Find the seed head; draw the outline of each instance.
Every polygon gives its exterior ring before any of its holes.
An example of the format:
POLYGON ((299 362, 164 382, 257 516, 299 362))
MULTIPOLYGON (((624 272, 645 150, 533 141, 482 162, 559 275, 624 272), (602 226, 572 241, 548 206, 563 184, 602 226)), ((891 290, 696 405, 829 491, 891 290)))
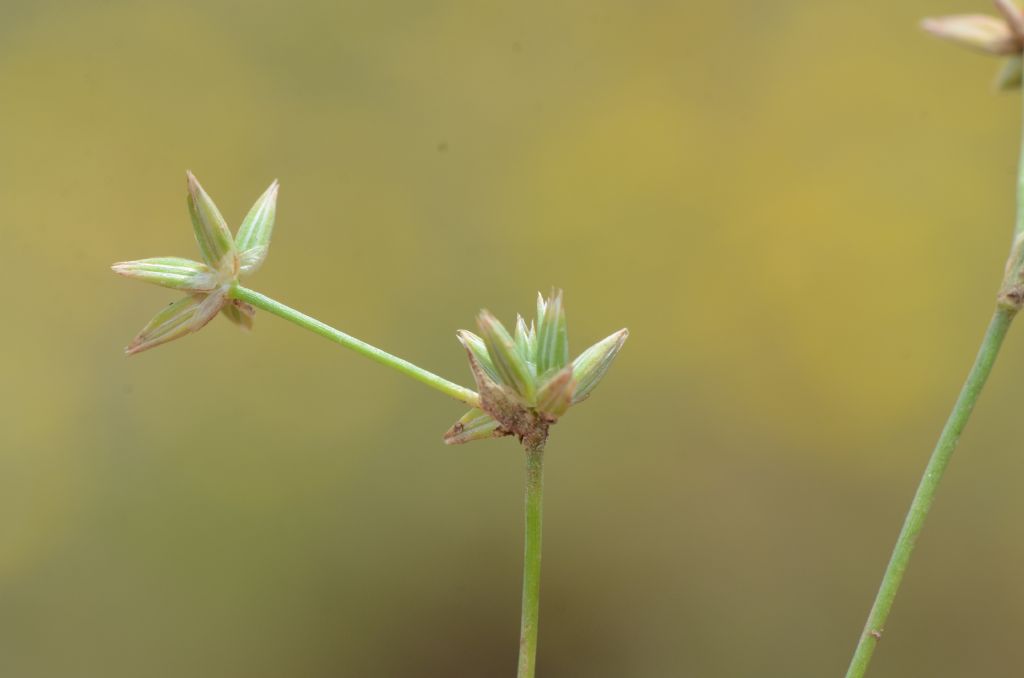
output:
POLYGON ((465 348, 480 397, 480 407, 471 409, 445 433, 445 441, 452 445, 486 438, 514 435, 530 450, 544 446, 549 427, 565 414, 571 406, 584 400, 603 377, 628 336, 628 331, 624 328, 592 346, 570 363, 566 315, 561 290, 546 299, 538 293, 537 318, 528 325, 521 316, 517 317, 514 333, 510 334, 498 319, 484 309, 476 319, 481 336, 462 329, 456 335, 465 348))
POLYGON ((230 289, 237 284, 239 276, 254 272, 266 258, 274 222, 278 184, 276 179, 253 206, 234 239, 219 210, 191 172, 187 172, 188 208, 203 262, 174 257, 162 257, 116 263, 111 268, 118 274, 161 286, 188 292, 188 296, 171 304, 155 316, 125 349, 129 356, 198 331, 220 312, 242 329, 251 329, 255 311, 250 305, 229 298, 230 289))

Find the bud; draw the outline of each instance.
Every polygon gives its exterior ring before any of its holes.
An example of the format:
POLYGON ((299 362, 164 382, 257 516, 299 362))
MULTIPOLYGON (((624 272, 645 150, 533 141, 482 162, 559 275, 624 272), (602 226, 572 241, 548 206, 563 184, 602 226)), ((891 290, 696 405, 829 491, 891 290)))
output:
POLYGON ((196 239, 205 262, 214 269, 222 270, 229 266, 233 271, 237 269, 236 253, 232 237, 225 221, 215 204, 191 172, 187 172, 188 206, 194 229, 196 239))
POLYGON ((235 244, 240 255, 241 272, 247 274, 255 272, 265 260, 270 243, 275 218, 278 189, 278 183, 276 179, 253 206, 243 221, 236 235, 235 244))
POLYGON ((183 258, 171 257, 159 257, 134 261, 120 262, 111 266, 112 270, 123 276, 169 288, 190 291, 209 291, 218 285, 214 272, 204 264, 183 258))
POLYGON ((601 380, 624 343, 628 336, 628 330, 624 328, 591 346, 573 361, 572 368, 573 374, 576 381, 576 389, 573 402, 578 403, 586 399, 601 380))

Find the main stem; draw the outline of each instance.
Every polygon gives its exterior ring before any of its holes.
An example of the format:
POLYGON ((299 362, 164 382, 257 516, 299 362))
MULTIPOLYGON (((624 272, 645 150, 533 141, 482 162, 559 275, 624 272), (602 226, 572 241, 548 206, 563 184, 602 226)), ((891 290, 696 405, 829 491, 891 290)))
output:
POLYGON ((538 632, 542 527, 543 457, 543 449, 527 450, 526 457, 525 505, 525 536, 520 647, 517 678, 533 678, 535 674, 536 653, 538 632))
POLYGON ((990 373, 1007 332, 1016 313, 1016 309, 999 307, 992 317, 977 356, 939 438, 909 509, 866 623, 847 672, 846 678, 859 678, 864 675, 879 641, 908 564, 913 548, 933 502, 936 491, 969 418, 990 373))
POLYGON ((338 330, 316 319, 304 314, 258 292, 241 286, 236 286, 231 289, 230 296, 260 309, 267 311, 339 344, 375 361, 390 367, 427 385, 455 399, 474 407, 479 406, 479 398, 477 393, 434 374, 410 362, 400 358, 338 330))

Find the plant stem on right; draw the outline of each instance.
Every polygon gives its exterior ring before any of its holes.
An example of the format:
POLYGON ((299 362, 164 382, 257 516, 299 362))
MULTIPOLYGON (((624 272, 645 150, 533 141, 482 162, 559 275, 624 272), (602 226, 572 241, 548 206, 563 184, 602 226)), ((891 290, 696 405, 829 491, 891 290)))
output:
POLYGON ((936 491, 967 422, 990 373, 1007 332, 1016 313, 1016 309, 999 307, 993 315, 976 358, 926 467, 898 538, 878 592, 847 672, 847 678, 859 678, 865 674, 876 646, 881 638, 887 618, 904 575, 915 543, 933 502, 936 491))

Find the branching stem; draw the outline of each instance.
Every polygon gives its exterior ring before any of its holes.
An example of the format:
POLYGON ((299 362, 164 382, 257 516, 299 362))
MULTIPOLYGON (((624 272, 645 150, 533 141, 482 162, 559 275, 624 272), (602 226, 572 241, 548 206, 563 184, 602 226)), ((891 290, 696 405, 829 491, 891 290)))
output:
POLYGON ((447 380, 426 370, 362 341, 251 289, 236 285, 231 291, 230 296, 289 321, 384 365, 388 366, 472 407, 479 407, 479 398, 476 392, 447 380))
MULTIPOLYGON (((533 678, 535 674, 539 611, 543 473, 543 447, 526 451, 525 510, 525 536, 520 649, 517 678, 533 678)), ((426 384, 439 391, 471 406, 478 407, 480 403, 478 394, 325 324, 256 291, 237 285, 230 292, 231 297, 278 316, 426 384)))

